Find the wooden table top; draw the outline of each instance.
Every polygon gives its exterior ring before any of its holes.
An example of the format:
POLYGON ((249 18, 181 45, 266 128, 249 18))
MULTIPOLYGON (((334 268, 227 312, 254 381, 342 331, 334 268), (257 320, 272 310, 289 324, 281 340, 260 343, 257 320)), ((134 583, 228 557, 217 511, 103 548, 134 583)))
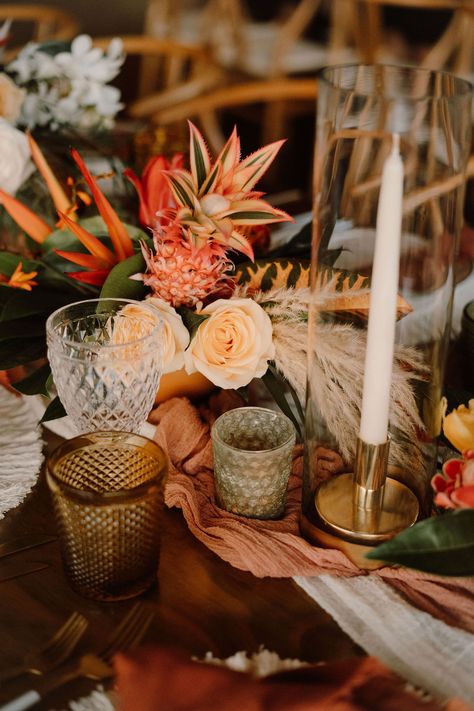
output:
MULTIPOLYGON (((174 646, 199 657, 210 651, 218 657, 227 657, 241 650, 254 653, 262 645, 280 655, 310 661, 327 661, 361 655, 361 651, 330 617, 290 579, 259 579, 224 562, 193 537, 179 510, 166 510, 157 587, 141 597, 156 607, 156 617, 144 641, 174 646)), ((81 597, 68 586, 63 573, 58 542, 54 542, 0 559, 0 579, 38 564, 46 564, 48 568, 0 584, 0 673, 21 661, 26 652, 41 646, 75 609, 82 612, 91 623, 77 651, 93 651, 135 602, 97 603, 81 597)), ((0 544, 27 534, 34 538, 45 534, 56 535, 56 530, 43 471, 38 483, 22 505, 9 512, 0 523, 0 544)), ((96 683, 80 679, 35 707, 39 710, 64 708, 67 701, 90 692, 96 683)), ((0 702, 5 702, 16 694, 34 687, 34 677, 24 676, 0 690, 0 702)), ((55 446, 60 439, 45 432, 48 448, 55 446)))

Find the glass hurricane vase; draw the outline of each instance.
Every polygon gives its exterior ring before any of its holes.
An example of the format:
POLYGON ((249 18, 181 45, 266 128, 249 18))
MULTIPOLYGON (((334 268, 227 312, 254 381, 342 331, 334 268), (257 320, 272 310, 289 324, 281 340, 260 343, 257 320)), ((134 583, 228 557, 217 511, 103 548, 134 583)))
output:
MULTIPOLYGON (((422 515, 430 509, 429 482, 436 465, 436 438, 440 431, 440 402, 450 325, 454 280, 454 266, 462 217, 466 165, 469 152, 471 128, 471 85, 448 74, 403 67, 354 65, 326 68, 320 74, 315 153, 311 306, 309 317, 309 347, 305 471, 303 498, 303 521, 315 521, 315 491, 321 482, 339 474, 353 472, 360 425, 378 207, 383 169, 398 133, 403 166, 402 215, 395 339, 390 391, 388 476, 404 483, 418 498, 422 515)), ((384 348, 383 333, 379 332, 380 348, 384 348)))

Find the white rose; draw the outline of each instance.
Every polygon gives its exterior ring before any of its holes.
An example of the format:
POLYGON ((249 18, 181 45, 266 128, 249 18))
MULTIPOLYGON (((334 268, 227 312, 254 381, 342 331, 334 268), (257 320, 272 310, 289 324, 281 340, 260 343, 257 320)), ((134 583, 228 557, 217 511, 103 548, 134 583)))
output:
POLYGON ((151 306, 157 310, 164 324, 163 374, 173 372, 182 368, 184 364, 184 351, 188 347, 190 339, 189 333, 187 329, 184 325, 181 317, 171 305, 162 299, 154 297, 151 297, 146 300, 146 304, 151 306))
POLYGON ((0 116, 13 124, 15 124, 19 117, 22 105, 26 94, 25 90, 18 88, 15 84, 6 74, 0 73, 0 116))
POLYGON ((27 139, 24 133, 18 130, 5 120, 0 118, 0 188, 12 195, 14 195, 22 184, 31 174, 35 170, 31 159, 31 155, 27 139))
POLYGON ((238 388, 247 385, 253 378, 263 376, 268 367, 268 361, 273 359, 275 351, 272 339, 272 326, 270 318, 262 308, 250 298, 236 298, 234 299, 220 299, 202 309, 201 314, 210 316, 201 323, 189 347, 184 356, 186 371, 191 373, 197 370, 219 387, 226 389, 238 388))

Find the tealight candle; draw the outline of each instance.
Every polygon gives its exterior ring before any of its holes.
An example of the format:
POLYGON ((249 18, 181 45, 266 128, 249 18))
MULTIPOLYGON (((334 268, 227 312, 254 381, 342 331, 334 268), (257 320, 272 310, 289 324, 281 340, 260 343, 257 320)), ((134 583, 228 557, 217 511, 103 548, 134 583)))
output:
POLYGON ((375 246, 370 295, 370 304, 359 437, 364 442, 375 445, 383 444, 387 439, 397 304, 403 191, 403 164, 399 149, 399 135, 394 133, 392 150, 383 167, 381 186, 377 215, 375 246))

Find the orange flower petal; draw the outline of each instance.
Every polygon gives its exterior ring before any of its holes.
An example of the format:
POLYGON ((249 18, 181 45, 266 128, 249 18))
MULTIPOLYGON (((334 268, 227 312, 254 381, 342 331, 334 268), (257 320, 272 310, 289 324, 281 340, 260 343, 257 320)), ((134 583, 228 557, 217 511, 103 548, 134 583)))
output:
POLYGON ((73 263, 86 268, 95 270, 108 268, 109 264, 102 259, 99 258, 90 254, 85 254, 81 252, 64 251, 64 250, 55 249, 54 252, 63 258, 73 263))
POLYGON ((0 202, 12 218, 25 233, 32 239, 38 243, 42 243, 53 230, 48 224, 17 199, 0 189, 0 202))
POLYGON ((72 206, 72 204, 50 167, 38 145, 29 132, 26 133, 31 152, 32 157, 39 171, 46 183, 52 199, 57 210, 63 212, 69 212, 72 206))
POLYGON ((76 223, 63 213, 58 213, 65 224, 93 256, 103 260, 103 262, 110 266, 114 266, 117 260, 114 254, 95 236, 86 230, 78 223, 76 223))
POLYGON ((68 276, 78 281, 88 284, 96 286, 102 286, 104 283, 109 273, 109 270, 97 270, 93 272, 86 271, 78 272, 72 272, 68 274, 68 276))
POLYGON ((78 152, 73 148, 71 154, 79 168, 91 191, 95 202, 100 213, 108 229, 113 246, 119 261, 121 261, 134 254, 133 245, 130 237, 125 227, 120 220, 117 214, 108 201, 100 189, 95 179, 91 174, 78 152))

